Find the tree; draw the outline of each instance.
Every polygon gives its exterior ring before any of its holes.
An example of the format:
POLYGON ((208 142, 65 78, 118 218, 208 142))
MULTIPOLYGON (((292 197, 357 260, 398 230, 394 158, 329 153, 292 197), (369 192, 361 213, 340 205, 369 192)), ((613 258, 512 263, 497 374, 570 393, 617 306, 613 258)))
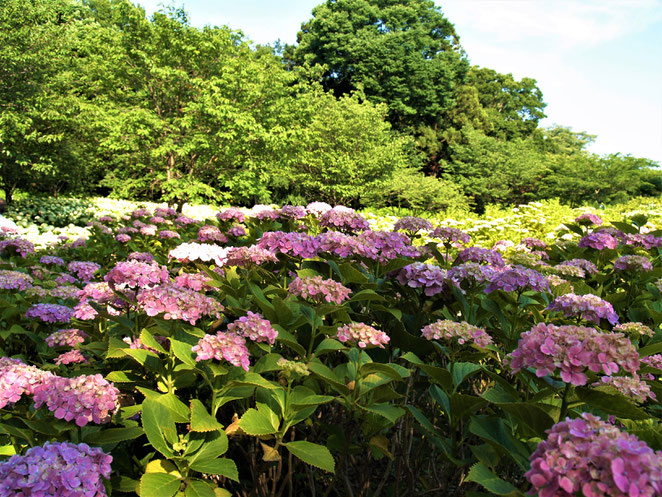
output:
POLYGON ((431 0, 329 0, 313 10, 313 18, 303 24, 298 36, 298 47, 288 47, 288 53, 294 64, 312 66, 319 64, 325 67, 321 82, 325 89, 333 91, 336 96, 345 95, 362 88, 369 100, 376 103, 385 103, 389 110, 389 119, 397 129, 438 123, 443 112, 452 106, 452 95, 457 82, 462 80, 468 67, 453 26, 431 0))

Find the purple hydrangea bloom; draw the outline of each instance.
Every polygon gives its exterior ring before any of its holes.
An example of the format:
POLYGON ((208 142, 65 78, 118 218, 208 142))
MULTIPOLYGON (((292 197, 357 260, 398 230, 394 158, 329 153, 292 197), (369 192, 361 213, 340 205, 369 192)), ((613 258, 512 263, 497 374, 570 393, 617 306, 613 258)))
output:
POLYGON ((319 248, 319 241, 314 237, 304 233, 275 231, 273 232, 265 232, 257 243, 258 247, 265 249, 275 254, 278 253, 289 254, 296 257, 307 258, 312 258, 317 256, 319 248))
POLYGON ((96 263, 87 261, 71 261, 67 267, 69 272, 74 274, 80 279, 88 283, 93 277, 95 272, 100 269, 100 265, 96 263))
POLYGON ((0 240, 0 253, 6 252, 10 253, 14 251, 23 258, 25 258, 29 255, 35 253, 35 248, 33 243, 25 239, 17 238, 9 238, 11 239, 0 240))
POLYGON ((430 237, 440 239, 445 245, 450 246, 461 244, 465 245, 470 243, 471 239, 470 235, 456 228, 448 227, 440 227, 433 230, 429 235, 430 237))
POLYGON ((419 231, 428 231, 433 229, 433 225, 429 220, 418 217, 410 216, 406 216, 401 218, 396 222, 394 226, 393 231, 404 231, 413 234, 417 233, 419 231))
POLYGON ((458 255, 458 260, 462 262, 469 262, 467 261, 484 263, 496 266, 504 266, 505 262, 500 254, 494 250, 473 246, 474 247, 469 247, 461 251, 458 255))
POLYGON ((359 243, 356 237, 335 231, 328 231, 323 233, 322 233, 316 237, 319 244, 319 253, 324 252, 344 258, 346 258, 354 254, 358 253, 359 243))
POLYGON ((596 265, 589 261, 585 259, 573 259, 564 261, 555 266, 561 273, 565 275, 572 276, 585 277, 586 273, 594 275, 598 273, 598 269, 596 265), (567 270, 568 267, 574 268, 578 268, 582 272, 573 272, 573 274, 570 274, 571 270, 567 270))
POLYGON ((29 275, 20 271, 4 270, 0 270, 0 289, 9 290, 18 290, 23 291, 33 286, 34 279, 29 275))
POLYGON ((498 289, 508 292, 529 289, 539 292, 550 292, 549 284, 545 276, 535 270, 520 266, 514 266, 493 274, 488 285, 484 291, 488 294, 498 289))
POLYGON ((368 230, 370 226, 367 220, 353 210, 340 209, 337 207, 326 212, 320 216, 320 226, 330 229, 348 233, 353 233, 368 230))
POLYGON ((40 303, 32 306, 26 311, 25 316, 28 319, 38 319, 47 323, 68 323, 73 315, 73 309, 66 306, 55 304, 48 304, 40 303))
POLYGON ((652 264, 649 258, 645 256, 633 255, 625 255, 616 259, 613 265, 614 269, 625 271, 631 271, 644 272, 651 271, 653 268, 652 264))
POLYGON ((65 262, 62 258, 54 256, 42 256, 39 261, 42 264, 48 265, 51 264, 60 266, 64 266, 65 262))
POLYGON ((130 260, 143 262, 150 263, 154 260, 154 256, 151 254, 147 252, 133 252, 128 256, 127 260, 132 261, 130 260))
POLYGON ((447 276, 447 271, 437 266, 420 262, 417 262, 404 267, 400 270, 396 278, 398 282, 404 286, 408 286, 412 288, 424 288, 425 295, 432 296, 441 292, 449 286, 449 280, 447 276))
POLYGON ((570 293, 557 297, 545 310, 562 312, 567 317, 576 317, 580 316, 585 319, 599 324, 601 319, 606 319, 613 325, 618 324, 619 318, 610 303, 593 294, 579 295, 570 293))
POLYGON ((355 237, 357 243, 355 253, 357 255, 385 263, 398 257, 418 257, 425 252, 425 247, 415 247, 411 245, 411 240, 406 235, 397 232, 375 231, 368 230, 363 232, 355 237))
POLYGON ((469 282, 471 284, 483 284, 491 281, 492 279, 501 269, 500 267, 496 268, 492 266, 480 264, 476 262, 467 262, 453 267, 448 270, 448 278, 458 285, 465 281, 469 282))
POLYGON ((628 234, 624 236, 624 244, 638 247, 642 247, 648 250, 654 248, 658 248, 662 247, 662 237, 658 237, 653 235, 647 234, 628 234))
POLYGON ((613 236, 605 232, 594 232, 583 237, 579 242, 578 247, 589 247, 597 250, 612 249, 618 248, 619 241, 613 236))
POLYGON ((131 242, 131 236, 127 234, 123 233, 120 233, 115 236, 115 240, 119 242, 120 243, 128 243, 130 240, 131 242))
POLYGON ((127 288, 146 288, 161 284, 169 281, 169 275, 166 267, 151 263, 145 263, 137 261, 124 261, 119 263, 105 275, 104 279, 112 290, 121 290, 127 288))
POLYGON ((307 214, 306 208, 300 206, 284 205, 280 210, 280 217, 288 219, 296 220, 304 218, 307 214))

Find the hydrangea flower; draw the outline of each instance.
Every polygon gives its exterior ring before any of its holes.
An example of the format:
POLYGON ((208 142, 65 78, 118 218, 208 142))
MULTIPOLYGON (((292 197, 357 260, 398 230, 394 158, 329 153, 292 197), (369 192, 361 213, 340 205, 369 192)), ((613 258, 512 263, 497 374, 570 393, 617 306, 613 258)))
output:
POLYGON ((163 217, 165 218, 170 217, 174 217, 178 216, 177 210, 171 207, 157 207, 154 211, 154 216, 163 217))
POLYGON ((316 236, 319 246, 319 253, 327 253, 341 257, 346 258, 358 252, 359 243, 355 237, 336 231, 327 231, 316 236))
POLYGON ((291 254, 292 256, 306 258, 312 258, 318 256, 319 243, 316 238, 305 233, 291 232, 274 231, 272 232, 265 232, 257 242, 257 246, 273 253, 291 254))
POLYGON ((221 231, 217 226, 209 225, 204 225, 199 229, 197 238, 199 242, 208 242, 227 243, 228 239, 221 231))
POLYGON ((131 242, 131 236, 127 234, 123 233, 120 233, 115 236, 115 240, 121 243, 128 243, 130 240, 131 242))
POLYGON ((211 316, 218 319, 224 308, 217 300, 194 291, 177 287, 171 284, 165 284, 153 287, 141 289, 137 294, 137 302, 148 316, 162 315, 165 320, 178 319, 186 321, 193 325, 204 315, 211 316))
POLYGON ((80 290, 79 288, 71 285, 63 285, 51 289, 49 293, 51 297, 66 300, 73 299, 77 299, 79 294, 80 290))
POLYGON ((645 248, 643 249, 649 250, 653 248, 657 248, 662 247, 662 237, 658 237, 650 234, 638 234, 626 234, 624 237, 624 243, 627 245, 645 248))
POLYGON ((33 286, 34 279, 28 274, 19 271, 7 270, 0 270, 0 289, 9 290, 15 290, 24 291, 33 286))
POLYGON ((288 219, 297 220, 304 218, 307 214, 306 208, 300 206, 284 205, 280 210, 280 217, 288 219))
POLYGON ((76 349, 60 354, 55 360, 56 365, 62 365, 75 364, 80 363, 89 364, 89 360, 78 350, 76 349))
POLYGON ((39 303, 32 306, 26 311, 25 315, 26 319, 38 319, 47 323, 68 323, 73 315, 73 309, 63 305, 39 303))
POLYGON ((88 335, 79 329, 71 328, 73 329, 61 329, 49 335, 45 340, 46 343, 49 347, 66 346, 73 348, 84 342, 88 335))
POLYGON ((641 359, 641 362, 648 365, 656 368, 662 370, 662 354, 656 354, 654 355, 645 357, 641 359))
MULTIPOLYGON (((62 285, 66 284, 70 284, 77 283, 78 279, 73 276, 66 273, 61 273, 54 279, 55 283, 62 285)), ((45 279, 43 277, 39 279, 45 279)))
POLYGON ((96 263, 87 261, 71 261, 67 267, 69 272, 74 274, 83 281, 88 282, 93 278, 95 272, 100 269, 100 265, 96 263))
POLYGON ((9 238, 11 239, 0 240, 0 254, 5 252, 11 254, 12 250, 23 258, 25 258, 29 255, 35 253, 35 248, 33 243, 28 240, 20 238, 9 238))
POLYGON ((227 234, 236 238, 243 236, 247 234, 245 227, 241 224, 234 224, 227 232, 227 234))
POLYGON ((319 217, 326 212, 332 209, 332 207, 330 204, 323 202, 311 202, 306 207, 307 212, 314 215, 315 217, 319 217))
POLYGON ((189 217, 182 214, 179 214, 175 219, 174 223, 178 226, 185 226, 191 224, 193 224, 199 222, 195 219, 189 217))
POLYGON ((290 294, 317 302, 325 302, 329 303, 333 302, 339 305, 349 298, 351 290, 340 283, 330 279, 324 280, 322 276, 304 277, 305 278, 296 277, 288 286, 288 290, 290 294))
POLYGON ((473 262, 484 263, 496 266, 504 266, 505 264, 501 255, 497 252, 493 250, 474 246, 462 250, 458 255, 458 260, 462 262, 473 262))
POLYGON ((197 354, 196 361, 209 360, 207 359, 225 360, 234 366, 241 367, 247 371, 249 370, 249 354, 244 337, 231 333, 218 332, 214 335, 207 334, 190 350, 197 354))
POLYGON ((398 282, 404 286, 408 286, 412 288, 424 288, 425 295, 432 296, 441 292, 448 287, 449 280, 447 276, 447 271, 435 265, 417 262, 406 266, 399 271, 396 278, 398 282))
POLYGON ((516 245, 510 240, 499 240, 493 245, 491 249, 499 252, 503 252, 508 251, 506 250, 512 248, 516 245))
POLYGON ((248 247, 229 247, 227 254, 227 258, 224 265, 231 267, 236 266, 241 267, 259 265, 278 261, 277 256, 272 252, 270 250, 264 249, 256 245, 253 245, 248 247))
POLYGON ((33 396, 35 410, 44 405, 52 412, 57 419, 74 420, 78 426, 84 426, 90 422, 101 424, 110 421, 111 415, 119 409, 118 397, 119 391, 99 374, 94 375, 83 375, 73 378, 66 378, 53 375, 45 378, 34 390, 33 396))
POLYGON ((104 276, 104 280, 108 283, 109 287, 114 290, 122 290, 126 288, 147 288, 164 283, 170 280, 167 267, 152 263, 147 263, 136 261, 124 261, 119 263, 104 276))
POLYGON ((586 273, 593 275, 598 273, 598 269, 596 265, 590 261, 583 259, 580 258, 576 259, 572 259, 562 262, 555 267, 558 268, 561 266, 568 266, 580 268, 584 273, 581 277, 584 277, 586 273))
POLYGON ((0 464, 0 497, 32 496, 82 497, 106 497, 107 493, 102 480, 110 478, 112 457, 103 452, 101 448, 91 448, 86 443, 74 444, 67 442, 47 442, 42 446, 31 447, 22 455, 14 455, 0 464))
POLYGON ((514 266, 493 274, 488 285, 484 291, 488 294, 498 289, 508 292, 530 289, 539 292, 550 292, 549 285, 545 276, 535 270, 520 266, 514 266))
POLYGON ((355 237, 356 241, 355 252, 356 255, 385 263, 393 259, 400 257, 418 257, 425 252, 425 247, 415 247, 411 245, 411 240, 404 234, 396 232, 376 231, 367 230, 355 237))
POLYGON ((544 250, 547 249, 547 243, 542 240, 535 238, 530 237, 526 237, 521 240, 520 244, 530 249, 535 249, 535 248, 544 250))
POLYGON ((549 375, 559 370, 562 381, 576 385, 585 385, 587 381, 585 369, 595 372, 602 372, 606 375, 613 375, 621 369, 634 374, 639 368, 639 355, 630 341, 622 333, 607 333, 583 326, 557 326, 540 322, 530 330, 522 334, 516 349, 511 353, 510 366, 514 373, 526 367, 534 368, 538 377, 549 375))
POLYGON ((222 266, 227 259, 228 248, 210 244, 194 243, 183 243, 169 251, 169 258, 185 263, 195 261, 212 262, 218 266, 222 266))
POLYGON ((471 239, 470 235, 456 228, 448 227, 438 227, 432 231, 429 235, 432 238, 436 238, 442 241, 443 244, 450 248, 452 246, 456 246, 460 244, 465 245, 470 243, 471 239))
POLYGON ((46 377, 53 376, 50 372, 43 371, 34 366, 27 365, 19 359, 14 359, 6 357, 0 357, 0 409, 4 408, 6 405, 15 403, 19 401, 23 394, 32 395, 36 387, 40 385, 46 377))
MULTIPOLYGON (((145 345, 139 337, 124 337, 122 340, 129 345, 129 349, 138 349, 147 350, 156 354, 160 353, 159 351, 149 346, 145 345)), ((159 344, 165 348, 168 344, 168 340, 165 336, 154 335, 153 337, 159 344)))
POLYGON ((625 255, 616 259, 613 265, 614 269, 622 271, 631 271, 644 272, 651 271, 653 268, 652 264, 649 258, 645 256, 633 255, 625 255))
POLYGON ((260 314, 247 311, 247 315, 241 317, 227 326, 227 331, 246 338, 256 342, 266 342, 273 345, 279 333, 274 329, 269 321, 263 318, 260 314))
POLYGON ((650 386, 646 383, 637 375, 631 376, 603 376, 600 382, 595 383, 594 386, 605 385, 613 387, 624 395, 638 402, 643 403, 648 398, 655 401, 656 397, 651 390, 650 386))
POLYGON ((471 284, 475 284, 479 285, 491 281, 494 276, 498 271, 495 267, 487 265, 483 265, 476 262, 468 262, 452 267, 448 270, 447 275, 448 279, 454 282, 458 285, 465 281, 471 284))
POLYGON ((593 294, 579 295, 571 293, 557 297, 545 310, 562 312, 567 317, 576 317, 581 316, 582 318, 599 324, 601 319, 606 319, 613 325, 619 322, 619 318, 610 303, 593 294))
POLYGON ((370 226, 367 220, 353 210, 340 209, 336 207, 320 215, 320 226, 330 229, 348 233, 358 232, 369 229, 370 226))
POLYGON ((254 206, 251 210, 249 215, 253 218, 262 221, 267 220, 274 221, 278 219, 280 215, 280 210, 269 206, 259 204, 254 206))
POLYGON ((212 281, 209 276, 202 272, 192 274, 190 273, 183 273, 175 277, 174 282, 174 286, 191 290, 196 291, 196 292, 214 290, 214 287, 208 284, 212 281))
POLYGON ((245 221, 246 215, 240 210, 236 208, 231 207, 231 208, 226 209, 217 213, 216 216, 220 221, 234 221, 239 223, 243 223, 245 221))
POLYGON ((491 336, 482 329, 465 322, 456 322, 448 320, 439 320, 424 327, 421 331, 422 335, 428 340, 438 340, 443 339, 456 341, 460 345, 473 342, 477 347, 484 348, 494 343, 491 336))
POLYGON ((655 452, 635 436, 622 432, 616 427, 589 413, 584 413, 581 418, 572 420, 568 418, 547 430, 548 438, 542 441, 531 456, 531 468, 525 475, 533 486, 532 491, 543 497, 574 497, 581 494, 587 497, 653 497, 662 495, 662 452, 655 452))
POLYGON ((623 333, 631 338, 638 339, 643 336, 647 336, 651 337, 655 335, 652 329, 640 322, 629 322, 627 323, 619 324, 613 328, 613 331, 623 333))
POLYGON ((599 226, 603 224, 603 220, 595 214, 588 212, 586 212, 579 215, 575 220, 576 223, 587 226, 592 225, 599 226))
POLYGON ((147 252, 131 252, 127 258, 127 260, 132 261, 138 261, 148 263, 150 263, 155 260, 153 255, 147 252))
POLYGON ((171 239, 175 238, 180 239, 181 237, 178 233, 171 230, 163 230, 158 233, 160 239, 171 239))
POLYGON ((53 265, 64 266, 65 262, 62 258, 54 256, 42 256, 39 261, 42 264, 49 265, 53 265))
POLYGON ((363 348, 378 347, 383 348, 391 340, 387 334, 368 325, 363 323, 351 323, 346 325, 339 327, 335 336, 341 343, 356 343, 359 348, 363 348))
POLYGON ((404 231, 413 234, 417 233, 419 231, 428 231, 433 229, 433 225, 429 220, 418 217, 412 216, 406 216, 401 218, 394 224, 393 231, 404 231))
POLYGON ((595 232, 587 235, 580 239, 578 246, 581 247, 589 247, 597 250, 612 249, 618 248, 619 241, 611 235, 605 232, 595 232))

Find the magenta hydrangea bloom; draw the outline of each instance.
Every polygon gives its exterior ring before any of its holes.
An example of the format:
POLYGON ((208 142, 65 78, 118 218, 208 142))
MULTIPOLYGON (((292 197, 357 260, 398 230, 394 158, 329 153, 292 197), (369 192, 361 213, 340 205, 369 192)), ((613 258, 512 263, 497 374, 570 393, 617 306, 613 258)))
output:
POLYGON ((196 361, 215 359, 220 361, 225 360, 234 366, 241 367, 247 371, 249 370, 249 359, 250 355, 246 346, 245 338, 232 333, 217 332, 215 335, 206 334, 191 350, 197 354, 196 361))
POLYGON ((401 218, 394 224, 393 231, 404 231, 413 234, 417 233, 419 231, 428 231, 433 229, 432 223, 428 220, 423 218, 412 216, 406 216, 401 218))
POLYGON ((422 335, 428 340, 438 340, 442 339, 449 340, 453 340, 462 345, 466 343, 470 344, 473 342, 477 347, 484 348, 494 343, 491 336, 482 329, 465 322, 456 322, 448 320, 439 320, 424 327, 421 331, 422 335))
POLYGON ((217 213, 216 216, 219 220, 224 221, 232 221, 242 223, 245 221, 246 215, 240 210, 236 208, 231 207, 231 208, 226 209, 217 213))
POLYGON ((27 365, 19 359, 13 359, 6 357, 0 357, 0 409, 4 408, 6 405, 18 402, 23 394, 32 395, 36 387, 40 385, 46 377, 52 376, 52 373, 41 370, 34 366, 27 365))
POLYGON ((23 258, 25 258, 29 255, 35 253, 35 248, 33 243, 28 240, 20 238, 9 238, 11 239, 0 240, 0 253, 8 253, 10 254, 14 252, 21 256, 23 258))
POLYGON ((66 346, 73 348, 84 342, 88 335, 81 330, 73 328, 74 329, 60 329, 48 336, 45 340, 46 343, 49 347, 66 346))
POLYGON ((96 263, 87 261, 71 261, 67 267, 69 272, 74 274, 83 281, 88 282, 93 278, 95 272, 100 269, 100 265, 96 263))
POLYGON ((637 375, 631 376, 603 376, 600 382, 596 382, 593 386, 605 385, 613 387, 624 395, 638 402, 643 403, 649 398, 653 400, 657 399, 655 395, 651 390, 650 386, 637 375))
POLYGON ((158 233, 160 239, 173 239, 175 238, 180 239, 181 237, 178 233, 171 230, 163 230, 158 233))
POLYGON ((347 233, 353 233, 368 230, 370 226, 367 220, 351 209, 340 209, 337 207, 326 212, 320 216, 320 226, 322 227, 347 233))
POLYGON ((99 303, 105 303, 117 298, 106 281, 102 282, 88 283, 83 289, 79 291, 78 296, 81 301, 92 299, 99 303))
POLYGON ((654 355, 645 357, 641 359, 641 362, 648 365, 656 368, 662 370, 662 354, 656 354, 654 355))
POLYGON ((240 224, 234 224, 227 232, 227 234, 233 237, 238 238, 238 237, 245 236, 247 233, 244 225, 240 224))
POLYGON ((428 236, 441 240, 443 244, 449 247, 469 244, 471 240, 470 235, 457 228, 447 227, 438 227, 431 232, 428 236))
POLYGON ((614 249, 618 247, 619 242, 615 237, 605 232, 595 232, 587 235, 580 239, 578 246, 592 248, 597 250, 614 249))
POLYGON ((496 251, 480 247, 472 246, 474 247, 469 247, 461 251, 458 255, 458 260, 462 262, 473 262, 484 263, 496 266, 504 266, 505 263, 501 255, 496 251))
POLYGON ((210 316, 218 319, 224 308, 217 300, 200 293, 190 290, 177 287, 171 284, 166 284, 142 289, 137 293, 137 301, 139 305, 145 312, 149 316, 163 315, 164 319, 169 320, 180 319, 188 322, 193 325, 203 316, 210 316))
POLYGON ((101 424, 110 421, 111 415, 119 409, 118 396, 120 391, 112 384, 105 380, 99 373, 95 375, 83 375, 73 378, 66 378, 53 375, 45 378, 43 382, 34 389, 33 397, 35 402, 34 406, 36 410, 44 405, 52 412, 57 419, 74 420, 78 426, 84 426, 90 422, 101 424))
POLYGON ((207 283, 212 282, 209 276, 202 272, 193 274, 189 273, 183 273, 175 277, 174 282, 174 286, 199 292, 200 291, 208 291, 216 289, 207 283))
POLYGON ((227 331, 246 338, 256 342, 266 342, 273 346, 279 333, 274 329, 269 321, 265 319, 258 313, 247 311, 247 315, 241 317, 227 326, 227 331))
POLYGON ((277 209, 270 206, 262 205, 258 205, 253 206, 250 212, 250 217, 261 221, 269 220, 270 221, 274 221, 278 219, 280 215, 280 209, 277 209))
POLYGON ((330 279, 324 280, 322 276, 304 277, 305 278, 296 277, 288 286, 288 290, 290 294, 317 302, 335 303, 339 305, 349 298, 351 290, 340 283, 330 279))
POLYGON ((49 265, 53 265, 64 266, 65 262, 62 258, 54 256, 42 256, 39 261, 42 264, 49 265))
POLYGON ((484 291, 488 294, 498 289, 508 292, 530 289, 539 292, 550 292, 549 284, 545 276, 535 270, 516 265, 493 274, 488 285, 484 291))
POLYGON ((575 220, 577 223, 588 226, 589 225, 594 225, 599 226, 603 224, 603 220, 595 214, 588 212, 586 212, 579 215, 575 220))
POLYGON ((132 252, 127 258, 127 260, 132 261, 138 261, 148 263, 150 263, 154 261, 154 256, 151 254, 147 252, 132 252))
POLYGON ((68 323, 73 315, 73 309, 63 305, 39 303, 32 306, 26 311, 25 316, 28 319, 37 319, 47 323, 68 323))
POLYGON ((164 283, 170 280, 167 267, 152 263, 147 263, 136 261, 124 261, 119 263, 105 275, 104 279, 112 290, 122 290, 126 288, 136 289, 137 288, 147 288, 164 283))
POLYGON ((662 237, 658 237, 650 234, 638 234, 628 234, 624 235, 624 244, 633 246, 645 248, 647 250, 654 248, 662 247, 662 237))
POLYGON ((314 237, 304 233, 292 232, 275 231, 271 232, 265 232, 257 242, 257 246, 275 254, 281 253, 303 258, 312 258, 318 256, 319 245, 319 241, 314 237))
POLYGON ((567 317, 579 317, 599 324, 601 319, 605 319, 613 325, 619 322, 619 317, 615 312, 612 305, 608 302, 593 294, 579 295, 571 293, 557 297, 545 310, 561 312, 567 317))
POLYGON ((595 372, 602 372, 606 375, 613 375, 621 369, 634 374, 640 367, 639 354, 627 337, 620 333, 607 333, 583 326, 557 326, 540 322, 530 330, 522 334, 516 349, 511 353, 510 366, 514 373, 526 367, 535 369, 538 378, 554 373, 558 370, 563 381, 575 385, 585 385, 587 381, 586 369, 595 372))
POLYGON ((14 455, 0 463, 0 497, 52 497, 106 497, 107 493, 102 480, 110 478, 113 457, 103 452, 101 448, 92 448, 83 443, 77 445, 67 442, 47 442, 42 446, 31 447, 24 455, 14 455))
POLYGON ((221 231, 217 226, 209 225, 204 225, 199 229, 197 238, 199 242, 208 242, 227 243, 228 239, 221 231))
POLYGON ((280 217, 293 220, 298 220, 304 218, 307 214, 306 208, 301 206, 285 205, 280 209, 280 217))
POLYGON ((396 278, 401 285, 413 288, 424 288, 425 295, 432 296, 441 292, 449 286, 449 280, 447 277, 447 271, 435 265, 417 262, 406 266, 399 271, 396 278))
POLYGON ((211 262, 218 266, 222 265, 226 262, 229 249, 218 245, 197 243, 183 243, 169 251, 169 258, 184 263, 196 261, 211 262))
POLYGON ((80 363, 89 364, 89 361, 79 350, 75 349, 61 354, 55 359, 55 364, 60 365, 76 364, 80 363))
POLYGON ((424 247, 412 247, 410 238, 404 234, 397 232, 375 231, 367 230, 355 237, 357 243, 355 249, 355 254, 357 255, 384 263, 399 257, 418 257, 427 251, 424 247))
POLYGON ((378 347, 383 348, 390 341, 390 337, 382 331, 378 330, 373 327, 363 323, 352 323, 339 327, 335 336, 340 342, 345 343, 355 344, 360 348, 365 348, 378 347))
POLYGON ((128 243, 130 240, 131 242, 131 236, 127 234, 123 233, 120 233, 115 236, 115 240, 119 242, 120 243, 128 243))
POLYGON ((568 418, 547 430, 548 438, 542 441, 531 456, 531 468, 525 475, 533 486, 531 493, 543 497, 573 497, 580 495, 587 497, 654 497, 662 495, 662 451, 655 452, 643 442, 634 436, 621 431, 616 427, 589 413, 584 413, 581 418, 572 420, 568 418))
POLYGON ((261 265, 271 262, 277 262, 278 260, 276 254, 266 249, 264 249, 256 245, 254 245, 247 247, 229 247, 227 254, 227 259, 224 265, 231 267, 236 266, 240 267, 261 265))
POLYGON ((5 270, 0 270, 0 289, 9 290, 15 290, 24 291, 33 286, 34 279, 28 274, 19 271, 5 270))
POLYGON ((653 268, 652 264, 649 258, 645 256, 633 255, 625 255, 616 259, 613 265, 614 269, 625 271, 631 271, 644 272, 651 271, 653 268))
POLYGON ((328 231, 318 235, 316 238, 319 244, 319 253, 327 253, 341 257, 346 258, 359 252, 359 242, 355 237, 336 231, 328 231))

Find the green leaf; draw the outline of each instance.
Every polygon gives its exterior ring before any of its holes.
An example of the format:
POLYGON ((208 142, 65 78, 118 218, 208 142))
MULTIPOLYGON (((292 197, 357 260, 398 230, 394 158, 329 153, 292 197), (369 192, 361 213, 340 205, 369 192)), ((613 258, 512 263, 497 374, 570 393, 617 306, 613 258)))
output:
POLYGON ((385 301, 386 299, 382 296, 378 294, 373 290, 369 289, 364 289, 352 295, 352 296, 349 302, 372 301, 385 301))
POLYGON ((452 373, 453 383, 456 388, 469 376, 475 373, 479 370, 482 369, 480 365, 472 363, 453 363, 451 366, 452 373))
POLYGON ((522 442, 512 436, 509 429, 506 425, 504 420, 499 418, 492 418, 485 416, 474 416, 471 420, 469 427, 470 432, 487 441, 494 443, 499 447, 519 465, 521 469, 526 470, 529 468, 529 450, 522 442))
POLYGON ((220 430, 224 427, 215 419, 211 416, 202 402, 197 399, 195 399, 190 402, 191 410, 191 415, 190 430, 194 432, 206 432, 220 430))
POLYGON ((197 461, 201 461, 214 459, 224 454, 228 448, 228 438, 225 432, 221 430, 217 432, 212 432, 205 435, 205 439, 201 447, 192 455, 188 457, 189 464, 193 464, 197 461))
POLYGON ((318 356, 334 351, 343 350, 348 348, 340 342, 334 339, 326 338, 321 341, 315 349, 314 354, 318 356))
POLYGON ((256 436, 273 434, 278 431, 278 426, 274 426, 271 417, 255 409, 249 408, 244 414, 239 421, 239 425, 247 434, 256 436))
POLYGON ((374 404, 367 407, 363 406, 359 406, 364 410, 383 417, 389 421, 389 422, 394 423, 401 417, 405 414, 405 410, 399 407, 391 405, 385 404, 374 404))
POLYGON ((296 457, 308 464, 329 472, 334 474, 335 470, 335 462, 330 452, 327 447, 306 441, 294 441, 283 445, 296 457))
POLYGON ((637 407, 626 397, 618 392, 610 393, 595 388, 577 387, 576 393, 580 400, 592 407, 603 411, 608 414, 612 414, 617 417, 622 418, 638 420, 650 419, 650 415, 645 411, 637 407))
POLYGON ((86 434, 83 438, 84 442, 89 444, 98 445, 116 443, 137 438, 144 434, 143 428, 139 427, 126 427, 124 428, 112 428, 93 433, 86 434))
POLYGON ((180 400, 176 395, 171 393, 161 394, 142 387, 137 387, 140 392, 145 396, 147 400, 153 400, 165 406, 170 412, 173 418, 176 423, 187 423, 190 419, 190 408, 180 400))
POLYGON ((306 349, 298 343, 296 337, 287 331, 279 325, 273 325, 274 329, 278 330, 278 335, 276 339, 277 342, 281 342, 287 346, 299 355, 304 357, 306 354, 306 349))
POLYGON ((174 475, 166 473, 147 473, 142 476, 140 483, 139 492, 140 497, 171 497, 179 490, 181 483, 180 478, 174 475))
POLYGON ((220 458, 216 459, 201 459, 190 465, 190 468, 201 473, 211 474, 224 476, 230 479, 238 482, 239 480, 238 470, 234 461, 226 458, 220 458))
POLYGON ((176 443, 178 439, 175 424, 169 409, 162 404, 154 400, 146 399, 142 405, 143 412, 141 418, 144 431, 149 441, 153 447, 167 458, 174 457, 174 453, 166 441, 167 440, 172 444, 176 443))
POLYGON ((214 489, 210 485, 210 484, 200 480, 196 480, 189 482, 185 490, 184 495, 186 497, 215 497, 214 489))
POLYGON ((314 406, 318 406, 332 401, 337 397, 325 395, 320 395, 312 394, 299 399, 295 399, 292 401, 292 405, 301 407, 314 406))
POLYGON ((487 466, 480 462, 473 465, 466 477, 465 480, 475 482, 479 484, 493 494, 503 496, 519 496, 524 495, 516 487, 495 475, 487 466))
POLYGON ((365 376, 371 373, 377 373, 381 375, 384 375, 393 380, 397 381, 401 381, 403 378, 397 369, 387 364, 380 363, 374 362, 366 363, 361 366, 360 371, 361 375, 365 376))
POLYGON ((167 353, 160 343, 156 341, 151 333, 147 329, 143 329, 140 334, 140 339, 144 345, 150 347, 155 350, 162 353, 167 353))
POLYGON ((170 338, 170 347, 175 356, 181 361, 188 366, 192 368, 195 368, 197 364, 192 351, 191 350, 192 346, 190 344, 177 340, 170 338))

